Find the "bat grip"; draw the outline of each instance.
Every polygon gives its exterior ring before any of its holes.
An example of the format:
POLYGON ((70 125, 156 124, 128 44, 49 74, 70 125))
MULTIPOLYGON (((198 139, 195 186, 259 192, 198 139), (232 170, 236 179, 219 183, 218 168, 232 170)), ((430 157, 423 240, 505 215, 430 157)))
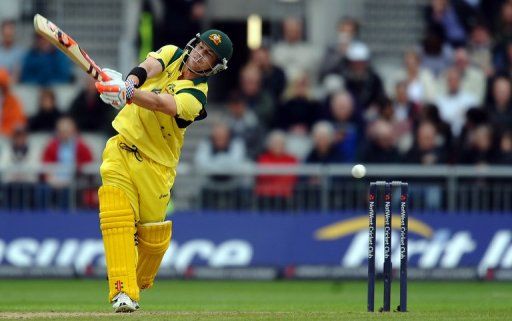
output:
POLYGON ((101 81, 108 81, 112 79, 105 73, 106 72, 101 71, 100 71, 101 81))

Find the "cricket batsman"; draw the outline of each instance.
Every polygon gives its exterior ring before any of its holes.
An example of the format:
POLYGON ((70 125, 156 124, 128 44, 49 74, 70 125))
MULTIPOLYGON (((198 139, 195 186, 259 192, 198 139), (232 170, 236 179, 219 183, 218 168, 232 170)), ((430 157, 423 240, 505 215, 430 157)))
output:
POLYGON ((195 36, 186 46, 184 50, 172 45, 167 45, 154 52, 149 53, 142 63, 131 70, 124 81, 120 72, 107 69, 102 70, 112 79, 95 83, 103 101, 121 110, 112 124, 118 134, 107 141, 101 167, 102 185, 99 190, 100 224, 104 245, 109 285, 109 300, 113 305, 115 312, 132 312, 139 308, 139 292, 152 286, 163 256, 169 247, 172 231, 172 221, 164 221, 180 155, 186 129, 192 122, 206 118, 207 113, 205 108, 207 101, 208 77, 226 69, 233 50, 232 42, 224 32, 217 30, 209 30, 195 36))

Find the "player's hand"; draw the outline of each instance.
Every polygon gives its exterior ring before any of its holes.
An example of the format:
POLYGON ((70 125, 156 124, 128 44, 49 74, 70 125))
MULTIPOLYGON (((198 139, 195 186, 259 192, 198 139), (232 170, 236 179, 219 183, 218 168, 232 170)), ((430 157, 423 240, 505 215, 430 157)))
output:
POLYGON ((120 109, 125 106, 126 102, 126 86, 124 80, 111 80, 104 82, 97 82, 96 87, 100 95, 101 100, 117 109, 120 109))
POLYGON ((115 70, 107 68, 103 68, 102 71, 112 80, 118 79, 120 80, 123 78, 121 73, 115 70))
POLYGON ((119 109, 123 107, 126 103, 126 87, 122 78, 122 74, 116 71, 111 69, 106 68, 102 70, 111 80, 97 82, 95 84, 98 91, 103 102, 111 105, 115 108, 119 109))
POLYGON ((98 82, 95 84, 97 89, 100 94, 100 98, 106 103, 112 106, 117 109, 120 109, 126 105, 127 100, 129 100, 133 94, 134 87, 133 82, 129 81, 125 82, 122 78, 122 74, 114 70, 108 69, 102 69, 112 80, 98 82))

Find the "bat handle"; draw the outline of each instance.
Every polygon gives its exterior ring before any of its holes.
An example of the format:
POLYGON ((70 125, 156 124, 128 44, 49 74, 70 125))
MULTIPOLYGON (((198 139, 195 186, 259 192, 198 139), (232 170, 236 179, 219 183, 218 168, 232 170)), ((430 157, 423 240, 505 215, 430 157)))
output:
POLYGON ((108 81, 112 79, 105 73, 106 72, 101 71, 100 70, 100 74, 99 72, 101 79, 101 81, 108 81))

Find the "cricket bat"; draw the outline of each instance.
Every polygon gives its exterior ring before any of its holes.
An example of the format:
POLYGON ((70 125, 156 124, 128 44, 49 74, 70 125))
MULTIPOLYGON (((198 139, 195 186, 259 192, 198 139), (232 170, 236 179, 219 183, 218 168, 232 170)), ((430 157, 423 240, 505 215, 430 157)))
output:
POLYGON ((34 15, 34 27, 37 33, 44 37, 58 48, 77 65, 95 79, 99 81, 107 81, 111 79, 102 70, 77 43, 76 41, 58 27, 52 22, 39 14, 34 15))

